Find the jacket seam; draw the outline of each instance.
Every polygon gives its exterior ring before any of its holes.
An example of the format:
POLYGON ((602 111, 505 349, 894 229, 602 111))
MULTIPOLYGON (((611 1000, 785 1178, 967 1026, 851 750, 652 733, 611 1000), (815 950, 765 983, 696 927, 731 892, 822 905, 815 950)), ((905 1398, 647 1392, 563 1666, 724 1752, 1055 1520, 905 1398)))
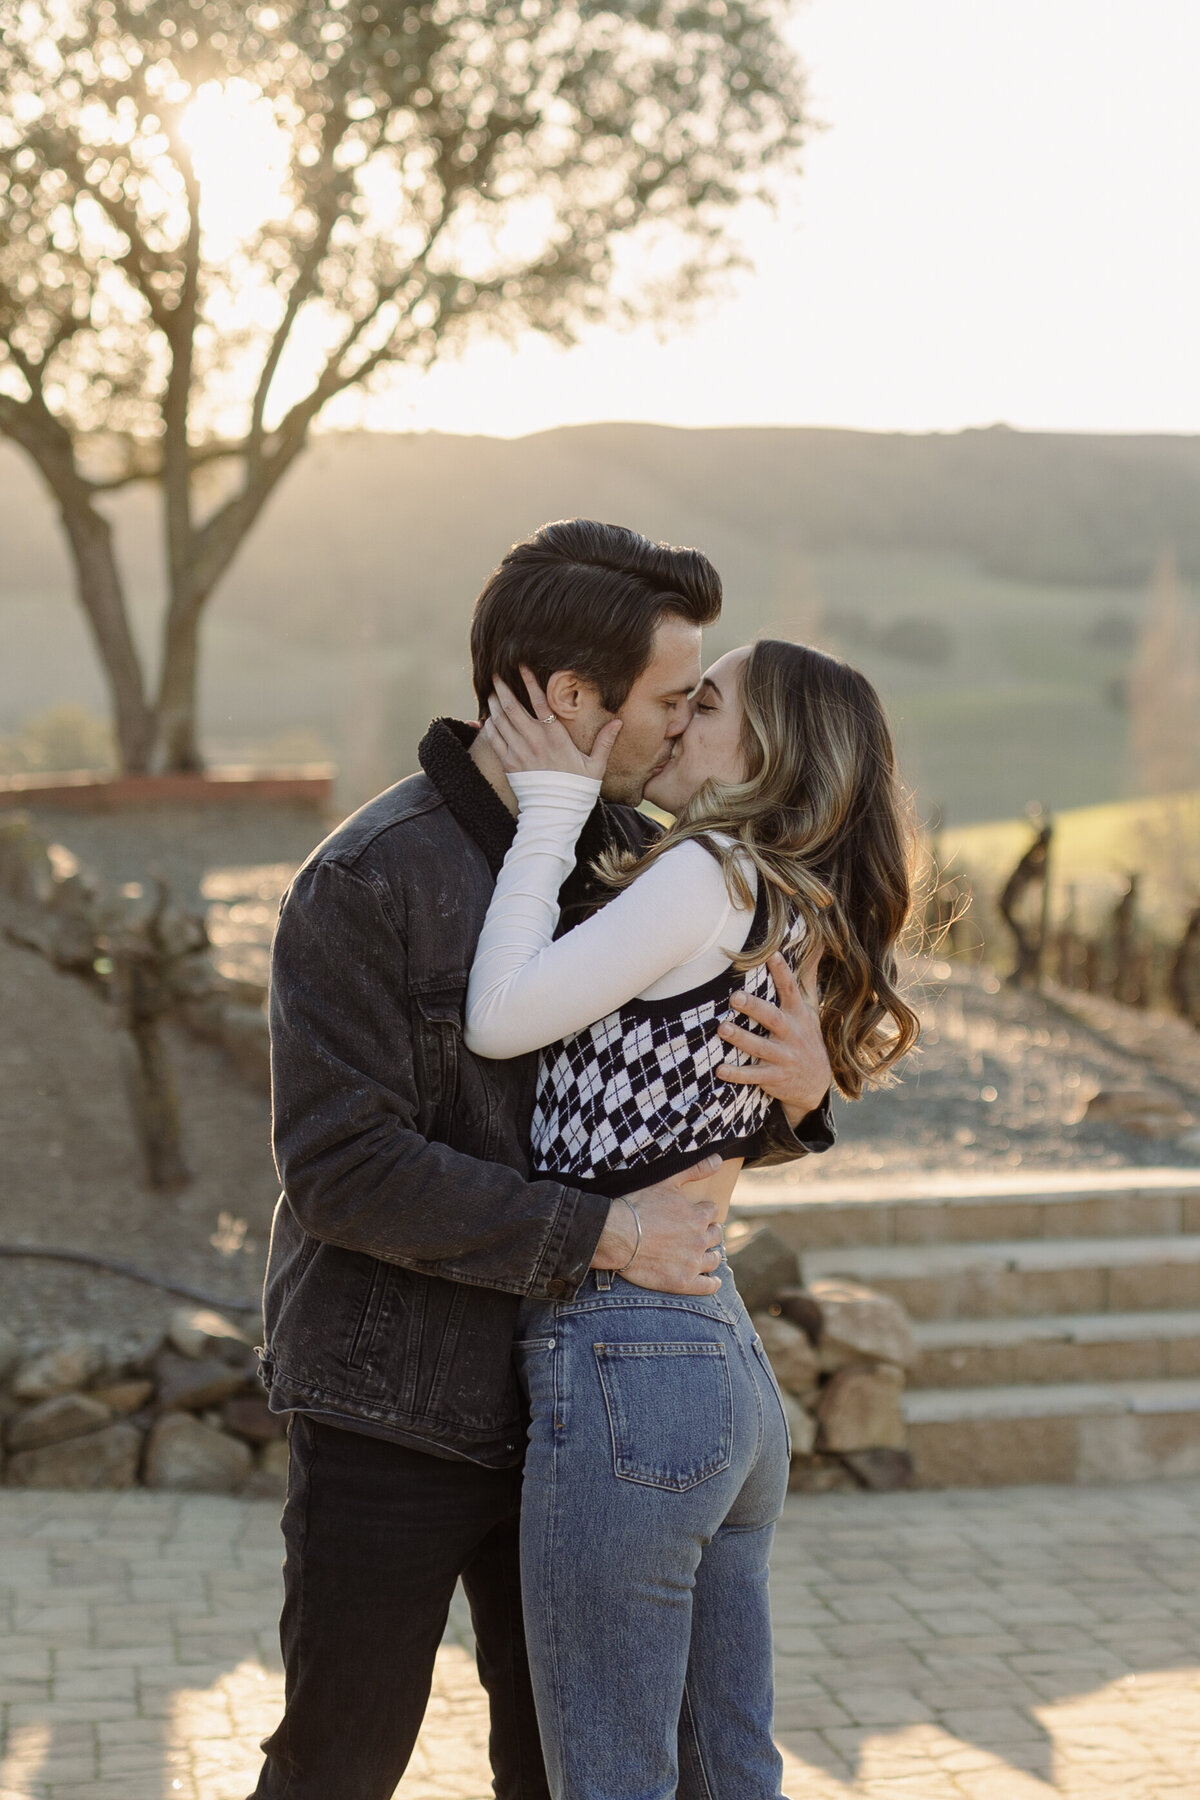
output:
POLYGON ((351 870, 390 833, 432 813, 446 808, 445 800, 435 788, 432 795, 426 800, 409 804, 397 815, 380 822, 360 842, 350 846, 325 851, 317 855, 306 867, 314 867, 322 863, 351 870))

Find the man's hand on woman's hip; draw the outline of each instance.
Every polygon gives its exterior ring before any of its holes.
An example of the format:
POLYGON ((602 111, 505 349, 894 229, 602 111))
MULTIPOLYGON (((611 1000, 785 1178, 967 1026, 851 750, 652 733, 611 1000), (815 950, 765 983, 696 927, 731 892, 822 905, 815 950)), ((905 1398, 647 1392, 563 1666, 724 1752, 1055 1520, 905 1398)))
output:
POLYGON ((591 1267, 622 1272, 624 1279, 643 1288, 678 1294, 705 1296, 718 1290, 723 1230, 717 1218, 717 1204, 711 1197, 691 1194, 688 1188, 714 1174, 721 1166, 721 1158, 713 1155, 677 1176, 613 1201, 591 1267))
POLYGON ((766 1029, 766 1037, 725 1020, 717 1030, 726 1043, 755 1059, 750 1065, 728 1063, 718 1066, 717 1076, 735 1084, 760 1086, 769 1096, 780 1101, 793 1125, 819 1107, 831 1084, 831 1067, 821 1030, 814 966, 802 966, 799 982, 781 953, 767 959, 778 997, 777 1005, 751 995, 736 992, 731 998, 731 1006, 766 1029))

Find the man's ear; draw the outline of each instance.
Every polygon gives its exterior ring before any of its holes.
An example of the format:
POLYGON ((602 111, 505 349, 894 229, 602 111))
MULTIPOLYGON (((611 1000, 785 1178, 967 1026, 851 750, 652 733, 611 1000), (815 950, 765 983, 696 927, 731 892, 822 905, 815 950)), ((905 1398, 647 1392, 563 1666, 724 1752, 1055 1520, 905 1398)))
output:
POLYGON ((566 724, 578 718, 585 711, 590 710, 595 698, 594 690, 591 684, 582 680, 572 671, 556 671, 550 675, 545 685, 545 691, 550 710, 566 724))

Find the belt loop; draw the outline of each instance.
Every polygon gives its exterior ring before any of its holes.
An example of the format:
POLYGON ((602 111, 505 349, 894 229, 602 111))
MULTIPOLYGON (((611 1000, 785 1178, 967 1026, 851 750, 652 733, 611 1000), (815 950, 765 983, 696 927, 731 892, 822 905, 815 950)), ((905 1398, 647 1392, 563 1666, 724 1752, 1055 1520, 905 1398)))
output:
POLYGON ((598 1269, 594 1271, 595 1277, 595 1284, 597 1292, 606 1293, 610 1291, 612 1286, 612 1271, 608 1269, 598 1269))

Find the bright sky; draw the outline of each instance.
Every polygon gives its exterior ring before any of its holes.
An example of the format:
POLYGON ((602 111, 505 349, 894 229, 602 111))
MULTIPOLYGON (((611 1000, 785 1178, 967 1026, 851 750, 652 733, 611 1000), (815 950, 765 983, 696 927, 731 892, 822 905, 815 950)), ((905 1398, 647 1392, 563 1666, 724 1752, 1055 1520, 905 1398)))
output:
POLYGON ((803 423, 921 431, 1003 421, 1029 429, 1200 432, 1200 100, 1200 0, 801 0, 792 33, 810 72, 812 109, 828 128, 812 139, 804 177, 773 222, 746 221, 746 240, 757 268, 692 330, 661 345, 651 333, 594 332, 572 353, 532 339, 513 351, 491 344, 436 370, 415 389, 338 417, 339 422, 510 436, 589 419, 653 420, 684 425, 803 423))

